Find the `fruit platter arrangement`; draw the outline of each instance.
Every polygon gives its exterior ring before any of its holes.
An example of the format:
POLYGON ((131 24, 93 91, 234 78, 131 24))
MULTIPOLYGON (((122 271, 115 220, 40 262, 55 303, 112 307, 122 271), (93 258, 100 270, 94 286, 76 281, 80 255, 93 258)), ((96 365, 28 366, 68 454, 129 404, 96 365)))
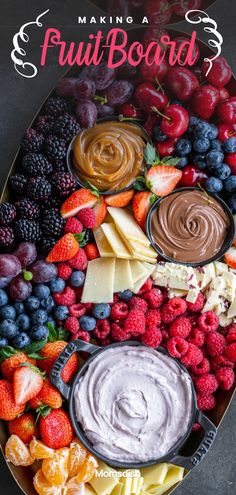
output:
MULTIPOLYGON (((118 69, 108 69, 105 61, 97 67, 88 67, 79 72, 73 69, 57 84, 24 136, 0 203, 0 420, 0 440, 7 463, 25 493, 45 495, 161 495, 171 490, 208 452, 234 391, 236 354, 236 257, 235 224, 236 202, 236 111, 235 81, 230 67, 223 56, 216 58, 207 77, 204 59, 210 50, 198 40, 195 45, 196 61, 193 67, 142 64, 137 69, 125 64, 118 69)), ((146 39, 154 33, 141 29, 133 33, 146 39)), ((186 35, 170 30, 171 39, 188 39, 186 35)))

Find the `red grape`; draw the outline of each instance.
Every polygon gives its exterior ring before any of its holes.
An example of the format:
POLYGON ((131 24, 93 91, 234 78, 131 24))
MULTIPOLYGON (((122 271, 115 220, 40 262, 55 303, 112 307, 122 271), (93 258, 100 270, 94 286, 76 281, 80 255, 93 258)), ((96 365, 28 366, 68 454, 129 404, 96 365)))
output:
POLYGON ((103 90, 110 86, 115 78, 116 71, 113 69, 108 68, 106 62, 102 63, 98 66, 91 66, 84 68, 81 72, 79 76, 79 79, 83 78, 87 78, 92 79, 95 83, 97 91, 98 90, 103 90))
POLYGON ((118 106, 122 105, 128 101, 132 95, 134 90, 134 88, 133 84, 126 80, 119 80, 112 83, 112 85, 104 92, 104 96, 106 97, 108 105, 113 106, 118 106))
POLYGON ((80 103, 76 106, 75 114, 80 123, 83 128, 90 128, 94 126, 96 122, 97 118, 97 109, 96 105, 92 101, 88 100, 85 101, 80 103))
POLYGON ((80 78, 82 79, 78 79, 74 86, 73 90, 73 94, 75 98, 79 101, 82 101, 90 99, 95 95, 96 90, 96 86, 94 81, 90 79, 86 78, 80 78))
POLYGON ((56 278, 57 274, 57 266, 52 263, 47 263, 46 261, 42 260, 37 260, 30 266, 29 271, 31 271, 33 275, 33 281, 37 283, 46 283, 56 278))
POLYGON ((9 288, 9 293, 12 299, 16 301, 23 301, 25 300, 31 295, 32 291, 32 284, 29 282, 25 281, 23 277, 19 275, 13 279, 10 283, 9 288))
POLYGON ((19 260, 16 256, 9 254, 1 254, 0 257, 0 277, 13 277, 19 274, 21 270, 21 264, 19 260))
POLYGON ((114 108, 108 105, 100 103, 102 102, 96 101, 95 100, 95 105, 97 109, 97 117, 101 117, 110 116, 115 114, 114 108))
POLYGON ((0 289, 7 287, 11 281, 13 277, 0 277, 0 289))
POLYGON ((34 262, 37 257, 37 252, 36 247, 33 243, 27 242, 24 242, 20 243, 14 254, 20 261, 23 268, 25 268, 34 262))
POLYGON ((68 97, 73 96, 73 94, 74 86, 78 79, 76 78, 64 78, 58 82, 56 87, 55 90, 58 96, 59 95, 61 97, 68 97))

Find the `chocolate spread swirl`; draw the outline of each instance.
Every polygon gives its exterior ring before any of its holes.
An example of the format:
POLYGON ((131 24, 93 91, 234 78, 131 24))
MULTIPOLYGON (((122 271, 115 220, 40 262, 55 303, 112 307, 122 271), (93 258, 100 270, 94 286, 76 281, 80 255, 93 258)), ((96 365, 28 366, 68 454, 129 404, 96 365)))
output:
POLYGON ((228 214, 217 200, 211 196, 207 197, 202 191, 194 190, 183 192, 177 192, 164 198, 153 213, 151 220, 151 234, 154 241, 164 254, 177 261, 186 262, 202 262, 210 259, 219 252, 225 240, 230 223, 228 214))

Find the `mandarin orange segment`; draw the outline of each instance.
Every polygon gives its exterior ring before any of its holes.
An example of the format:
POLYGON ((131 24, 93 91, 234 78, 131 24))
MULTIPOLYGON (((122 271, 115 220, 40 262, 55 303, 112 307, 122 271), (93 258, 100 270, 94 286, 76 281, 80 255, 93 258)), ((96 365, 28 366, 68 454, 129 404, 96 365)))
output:
POLYGON ((68 461, 68 472, 69 478, 71 478, 75 476, 79 473, 80 469, 80 468, 85 460, 87 454, 87 450, 82 445, 79 441, 78 439, 74 439, 70 446, 69 456, 68 461))
POLYGON ((6 444, 5 450, 5 454, 8 461, 10 461, 13 465, 18 466, 28 466, 33 464, 34 460, 30 453, 29 449, 17 435, 11 435, 8 440, 6 444))
POLYGON ((42 463, 42 470, 44 475, 48 482, 54 485, 58 486, 66 482, 68 475, 67 465, 68 461, 69 453, 69 448, 63 448, 54 452, 54 456, 49 459, 44 459, 42 463))
POLYGON ((86 483, 87 482, 95 475, 96 469, 98 466, 98 464, 96 458, 90 454, 88 454, 84 462, 81 467, 79 474, 75 477, 78 482, 82 482, 86 483))
POLYGON ((63 495, 63 485, 59 486, 51 485, 45 477, 42 471, 42 469, 40 469, 36 474, 33 479, 33 484, 36 491, 39 495, 63 495))
POLYGON ((66 483, 64 490, 63 495, 84 495, 85 491, 85 487, 84 483, 81 483, 76 480, 76 477, 72 478, 66 483))
POLYGON ((35 458, 36 459, 45 459, 53 457, 54 453, 54 450, 46 446, 42 441, 38 440, 35 438, 33 438, 30 443, 29 447, 31 456, 35 458))

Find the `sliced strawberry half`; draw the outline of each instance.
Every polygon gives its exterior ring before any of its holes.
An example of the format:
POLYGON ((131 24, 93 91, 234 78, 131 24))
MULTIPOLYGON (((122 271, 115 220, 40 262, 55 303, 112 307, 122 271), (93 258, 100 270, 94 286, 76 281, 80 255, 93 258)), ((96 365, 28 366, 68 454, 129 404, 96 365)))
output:
POLYGON ((105 199, 106 202, 109 206, 114 207, 123 207, 127 206, 130 202, 134 195, 134 190, 132 189, 127 191, 126 191, 112 195, 106 196, 105 199))
POLYGON ((74 192, 70 197, 66 199, 61 208, 61 214, 63 218, 66 218, 74 216, 78 213, 81 209, 89 207, 92 208, 98 199, 97 195, 94 194, 91 190, 87 189, 78 189, 80 190, 74 192))
POLYGON ((142 229, 145 230, 145 227, 147 214, 155 197, 151 192, 147 191, 142 191, 144 192, 139 192, 135 193, 134 198, 133 196, 132 207, 134 216, 136 220, 142 229))
POLYGON ((103 196, 100 196, 96 203, 93 209, 95 214, 96 221, 95 226, 93 230, 95 230, 104 222, 107 212, 107 205, 103 196))
POLYGON ((17 368, 14 374, 13 381, 13 386, 15 402, 18 404, 24 404, 31 399, 37 396, 42 387, 44 382, 41 372, 35 367, 31 365, 24 366, 24 365, 17 368))
POLYGON ((65 235, 60 239, 58 241, 52 249, 48 255, 46 259, 47 262, 59 262, 66 261, 71 259, 76 255, 79 250, 79 245, 76 239, 76 235, 70 233, 65 235))
POLYGON ((146 182, 147 186, 152 192, 158 196, 162 197, 170 193, 175 188, 182 176, 182 172, 178 169, 174 167, 166 165, 156 165, 158 166, 151 167, 148 171, 146 175, 146 182))
POLYGON ((225 261, 229 267, 236 269, 236 247, 230 247, 226 253, 225 253, 224 257, 225 261))

